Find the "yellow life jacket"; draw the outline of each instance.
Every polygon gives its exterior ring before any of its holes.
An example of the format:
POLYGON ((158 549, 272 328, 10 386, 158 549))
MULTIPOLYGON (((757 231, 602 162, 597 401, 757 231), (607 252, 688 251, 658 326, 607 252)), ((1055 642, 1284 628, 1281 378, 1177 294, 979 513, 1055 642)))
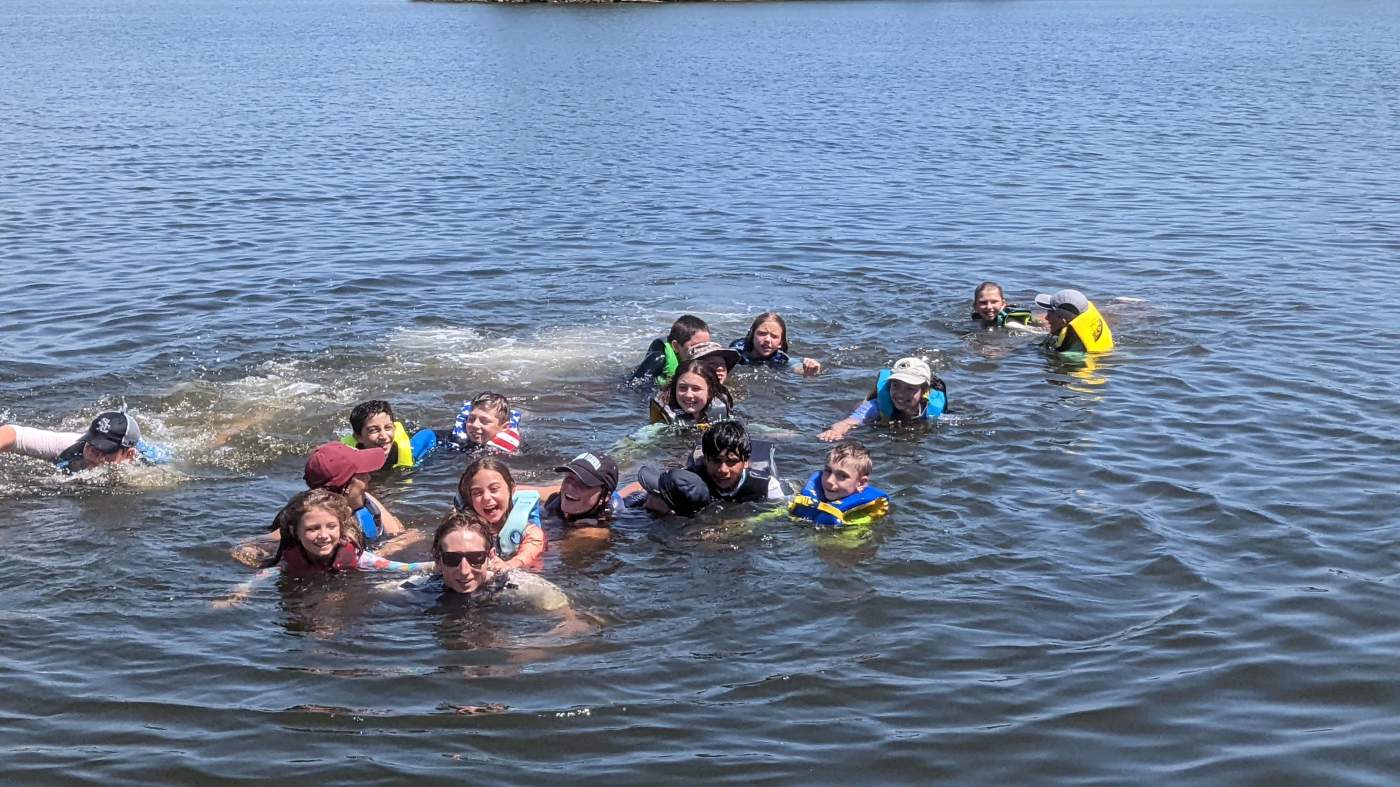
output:
MULTIPOLYGON (((413 451, 409 436, 401 422, 395 421, 392 439, 396 450, 396 458, 393 467, 408 468, 414 467, 413 451)), ((341 442, 354 448, 361 447, 356 437, 352 434, 342 438, 341 442)))
POLYGON ((1053 349, 1058 352, 1073 348, 1075 337, 1082 345, 1085 352, 1106 352, 1113 349, 1114 345, 1111 331, 1108 324, 1091 301, 1087 310, 1074 318, 1056 335, 1053 349))

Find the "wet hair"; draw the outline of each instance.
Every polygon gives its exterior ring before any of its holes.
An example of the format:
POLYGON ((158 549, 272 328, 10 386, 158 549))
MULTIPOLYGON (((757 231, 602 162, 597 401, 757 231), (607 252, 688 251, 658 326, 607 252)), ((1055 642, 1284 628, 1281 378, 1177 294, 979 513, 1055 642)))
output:
POLYGON ((680 409, 677 397, 677 386, 680 379, 683 375, 693 373, 699 375, 706 381, 708 394, 705 409, 716 399, 720 399, 728 408, 733 409, 733 398, 724 385, 720 383, 713 370, 700 359, 691 359, 681 364, 670 381, 667 389, 671 407, 680 409))
POLYGON ((985 281, 978 285, 974 292, 973 302, 975 308, 976 302, 984 290, 991 288, 996 290, 1000 298, 1005 302, 1005 296, 1004 291, 1001 285, 992 281, 985 281))
MULTIPOLYGON (((490 470, 499 473, 507 484, 509 495, 513 497, 516 485, 509 467, 504 460, 494 455, 486 455, 478 458, 468 465, 459 480, 458 484, 456 504, 459 512, 471 512, 475 516, 479 516, 471 506, 470 497, 470 486, 472 481, 481 471, 490 470)), ((497 534, 493 532, 491 538, 493 541, 497 534)), ((492 529, 489 524, 487 529, 492 529)))
POLYGON ((503 424, 508 423, 510 416, 510 402, 505 396, 494 392, 488 391, 477 395, 471 402, 473 412, 484 410, 497 413, 499 421, 503 424))
POLYGON ((473 511, 452 511, 437 528, 434 533, 432 542, 431 553, 434 560, 440 560, 443 551, 441 546, 446 537, 455 531, 462 531, 480 536, 487 546, 487 551, 491 549, 495 537, 491 533, 491 527, 473 511))
POLYGON ((755 345, 754 337, 757 330, 764 322, 775 321, 780 327, 782 334, 779 350, 784 353, 789 352, 788 332, 785 321, 777 311, 769 311, 758 315, 752 323, 745 339, 748 349, 751 353, 755 345))
POLYGON ((351 412, 349 418, 352 432, 358 435, 372 415, 387 414, 392 421, 395 417, 390 402, 383 400, 370 400, 357 405, 351 412))
POLYGON ((854 462, 857 475, 868 477, 873 469, 873 462, 867 448, 862 444, 853 440, 844 440, 834 445, 827 455, 827 462, 830 466, 849 461, 854 462))
POLYGON ((726 455, 735 455, 746 461, 751 457, 752 445, 745 428, 740 422, 730 420, 721 422, 706 430, 701 441, 703 454, 706 459, 717 460, 726 455))
POLYGON ((364 550, 365 540, 357 518, 344 495, 324 488, 317 488, 301 492, 291 498, 275 517, 274 524, 280 536, 276 553, 261 565, 262 568, 269 568, 281 562, 282 555, 286 550, 297 548, 300 542, 296 532, 305 515, 312 509, 324 509, 336 516, 340 523, 342 541, 348 540, 354 543, 357 549, 364 550))
POLYGON ((696 316, 687 314, 678 318, 673 324, 667 337, 668 341, 673 341, 681 345, 685 344, 697 333, 701 331, 710 331, 706 321, 696 316))

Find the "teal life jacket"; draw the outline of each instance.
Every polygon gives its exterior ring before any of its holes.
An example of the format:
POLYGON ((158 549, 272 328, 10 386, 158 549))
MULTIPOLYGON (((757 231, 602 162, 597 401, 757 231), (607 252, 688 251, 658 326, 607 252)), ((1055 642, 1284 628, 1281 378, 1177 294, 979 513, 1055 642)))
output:
POLYGON ((512 494, 510 511, 498 534, 496 547, 498 555, 503 558, 508 559, 513 556, 523 541, 526 529, 532 522, 539 523, 538 505, 541 497, 534 491, 523 491, 512 494))
MULTIPOLYGON (((925 394, 921 411, 915 420, 935 420, 945 411, 947 404, 946 384, 934 374, 931 379, 931 389, 925 394)), ((895 421, 895 410, 890 392, 892 371, 887 369, 880 372, 873 394, 869 398, 874 398, 883 421, 895 421)))

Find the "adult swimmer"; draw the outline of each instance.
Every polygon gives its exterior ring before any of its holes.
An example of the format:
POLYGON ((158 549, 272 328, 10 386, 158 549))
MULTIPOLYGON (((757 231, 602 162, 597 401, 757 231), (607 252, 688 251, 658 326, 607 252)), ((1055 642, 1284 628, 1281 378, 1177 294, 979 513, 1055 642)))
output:
MULTIPOLYGON (((571 528, 607 528, 624 507, 622 498, 616 491, 619 481, 617 464, 605 453, 584 452, 566 464, 554 468, 556 472, 563 473, 564 477, 559 485, 533 488, 543 500, 540 506, 541 523, 571 528)), ((531 488, 522 486, 519 490, 524 491, 531 488)))
POLYGON ((586 628, 587 624, 575 613, 566 594, 551 582, 530 572, 516 569, 501 571, 489 568, 495 561, 490 526, 472 511, 455 511, 447 516, 434 533, 432 548, 435 572, 427 576, 412 578, 400 586, 404 589, 437 593, 445 596, 462 598, 474 605, 513 606, 551 612, 565 619, 559 628, 586 628))
POLYGON ((1035 299, 1036 305, 1046 309, 1046 319, 1049 324, 1049 336, 1045 339, 1043 347, 1058 354, 1096 352, 1106 352, 1113 349, 1114 343, 1112 333, 1107 322, 1094 305, 1082 292, 1072 289, 1063 289, 1051 294, 1038 294, 1035 299))
POLYGON ((61 471, 72 473, 109 464, 160 463, 167 461, 166 451, 143 442, 137 420, 127 412, 108 411, 99 414, 91 423, 86 432, 60 432, 13 424, 0 425, 0 453, 12 453, 53 463, 61 471))

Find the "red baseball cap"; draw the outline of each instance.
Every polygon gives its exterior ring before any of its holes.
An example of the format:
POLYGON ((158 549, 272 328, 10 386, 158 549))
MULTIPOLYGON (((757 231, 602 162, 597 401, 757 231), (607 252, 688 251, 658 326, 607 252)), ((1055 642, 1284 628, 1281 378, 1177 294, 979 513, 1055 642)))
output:
POLYGON ((383 467, 387 457, 385 452, 380 448, 356 449, 339 442, 322 444, 311 454, 306 463, 303 477, 309 489, 326 488, 338 491, 344 489, 357 474, 373 472, 383 467))

